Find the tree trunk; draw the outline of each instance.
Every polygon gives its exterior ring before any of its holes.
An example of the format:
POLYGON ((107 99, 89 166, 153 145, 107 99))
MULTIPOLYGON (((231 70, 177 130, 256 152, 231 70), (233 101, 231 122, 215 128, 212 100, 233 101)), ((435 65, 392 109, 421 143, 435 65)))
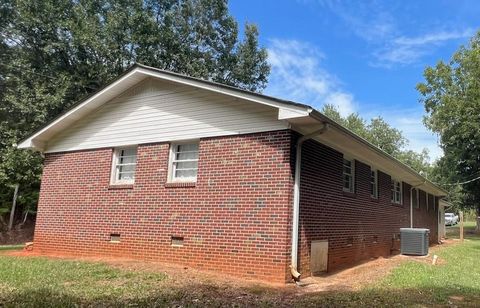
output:
POLYGON ((480 233, 480 205, 478 205, 476 211, 476 230, 475 228, 476 233, 480 233))
POLYGON ((10 214, 10 218, 8 228, 9 231, 11 231, 13 227, 13 224, 15 213, 16 204, 18 192, 19 186, 19 184, 16 184, 15 186, 14 195, 12 203, 12 208, 10 214))
POLYGON ((26 223, 29 212, 28 209, 25 213, 25 214, 22 224, 21 223, 22 226, 26 223))

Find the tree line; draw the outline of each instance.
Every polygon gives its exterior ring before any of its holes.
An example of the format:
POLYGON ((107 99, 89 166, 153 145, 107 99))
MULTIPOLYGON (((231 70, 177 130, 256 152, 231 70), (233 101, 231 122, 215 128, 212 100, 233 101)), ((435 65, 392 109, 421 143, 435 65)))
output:
MULTIPOLYGON (((247 23, 240 35, 238 23, 228 10, 227 0, 49 0, 40 1, 3 0, 0 4, 0 213, 9 212, 14 186, 20 184, 18 204, 23 211, 35 211, 42 167, 42 157, 37 152, 16 149, 15 144, 82 98, 93 92, 136 62, 257 92, 261 92, 266 87, 270 70, 266 49, 259 45, 257 26, 247 23)), ((437 162, 430 164, 427 150, 417 153, 407 149, 408 141, 403 134, 381 118, 365 120, 355 113, 343 118, 333 106, 325 106, 323 110, 325 114, 431 179, 442 184, 460 182, 480 174, 480 35, 476 34, 467 47, 461 47, 448 63, 441 62, 425 70, 425 80, 417 85, 421 102, 426 107, 425 125, 440 136, 440 145, 446 154, 437 162)), ((479 209, 480 199, 480 186, 477 181, 466 185, 449 185, 449 196, 457 205, 479 209)))
POLYGON ((20 184, 18 203, 20 209, 34 211, 38 194, 43 159, 38 153, 15 149, 15 144, 82 98, 117 76, 136 62, 253 91, 261 91, 266 85, 269 72, 266 49, 259 46, 257 26, 250 24, 246 25, 240 38, 238 22, 229 13, 226 0, 46 0, 40 1, 20 0, 2 0, 0 6, 0 212, 9 212, 14 186, 20 184))

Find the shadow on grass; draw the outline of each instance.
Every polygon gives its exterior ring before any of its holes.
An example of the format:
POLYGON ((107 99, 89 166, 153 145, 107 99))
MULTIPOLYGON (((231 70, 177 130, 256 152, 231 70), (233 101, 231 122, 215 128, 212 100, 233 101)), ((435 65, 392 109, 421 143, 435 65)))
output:
POLYGON ((115 307, 123 306, 144 307, 377 307, 396 306, 394 307, 445 305, 452 306, 480 306, 480 295, 478 289, 466 289, 461 286, 449 286, 444 288, 424 289, 405 289, 401 290, 381 289, 371 289, 355 292, 340 292, 316 293, 299 295, 295 292, 267 291, 261 294, 254 294, 241 289, 225 288, 201 284, 188 287, 161 290, 146 297, 138 298, 109 297, 105 296, 94 298, 87 298, 72 294, 45 289, 31 290, 17 293, 13 291, 7 298, 0 298, 0 305, 7 307, 115 307))

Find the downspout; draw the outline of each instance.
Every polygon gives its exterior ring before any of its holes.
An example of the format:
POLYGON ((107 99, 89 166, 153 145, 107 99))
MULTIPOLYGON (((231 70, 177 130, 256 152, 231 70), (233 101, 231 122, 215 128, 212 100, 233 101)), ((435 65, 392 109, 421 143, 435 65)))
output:
POLYGON ((291 263, 291 273, 294 279, 297 280, 299 279, 301 274, 297 271, 298 249, 299 221, 300 199, 300 177, 302 145, 306 140, 310 139, 315 136, 320 135, 327 131, 329 127, 327 123, 323 123, 321 128, 301 137, 297 140, 296 147, 295 169, 294 182, 293 207, 292 230, 291 263))
MULTIPOLYGON (((413 192, 413 189, 415 189, 425 184, 426 182, 426 180, 425 179, 422 183, 415 186, 412 186, 410 189, 410 228, 413 228, 413 200, 412 196, 413 192)), ((419 193, 417 190, 417 200, 419 199, 418 194, 419 193)), ((428 196, 427 197, 428 199, 428 196)))

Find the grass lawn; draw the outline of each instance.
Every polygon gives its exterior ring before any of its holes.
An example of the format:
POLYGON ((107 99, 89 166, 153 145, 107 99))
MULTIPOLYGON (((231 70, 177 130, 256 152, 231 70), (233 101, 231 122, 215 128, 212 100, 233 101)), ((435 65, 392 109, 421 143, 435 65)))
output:
MULTIPOLYGON (((61 307, 86 307, 125 306, 144 307, 148 306, 167 307, 223 307, 227 306, 244 307, 258 306, 265 307, 309 307, 328 306, 332 307, 385 306, 403 307, 408 306, 480 306, 480 268, 478 264, 480 253, 480 238, 468 233, 465 243, 438 248, 435 252, 440 258, 439 265, 434 266, 426 262, 407 261, 395 269, 384 279, 374 282, 365 282, 365 287, 359 291, 302 294, 300 288, 272 288, 252 285, 251 287, 205 280, 201 281, 195 280, 180 282, 178 277, 148 270, 128 269, 100 263, 84 262, 36 257, 19 257, 0 255, 0 306, 61 307)), ((447 230, 451 236, 458 236, 458 227, 452 227, 447 230)), ((473 224, 468 224, 466 231, 473 230, 473 224)))
MULTIPOLYGON (((480 236, 472 234, 476 223, 471 222, 465 224, 466 239, 464 244, 452 245, 435 250, 435 254, 439 256, 439 265, 434 266, 426 262, 408 261, 393 270, 391 274, 378 282, 368 284, 359 292, 320 294, 314 295, 304 300, 304 304, 319 304, 335 306, 356 306, 360 305, 375 306, 427 306, 436 305, 459 306, 480 306, 480 269, 478 265, 480 254, 480 236)), ((458 238, 459 230, 458 226, 447 228, 447 237, 452 238, 458 238)))
POLYGON ((23 249, 24 245, 25 244, 22 244, 18 245, 0 245, 0 251, 11 250, 18 250, 23 249))

